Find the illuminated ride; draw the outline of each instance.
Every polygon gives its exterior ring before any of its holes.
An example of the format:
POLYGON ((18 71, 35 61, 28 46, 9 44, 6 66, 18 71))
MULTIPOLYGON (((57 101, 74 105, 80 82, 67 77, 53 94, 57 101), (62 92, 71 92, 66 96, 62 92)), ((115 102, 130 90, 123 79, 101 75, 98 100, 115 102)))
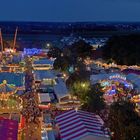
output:
POLYGON ((127 81, 125 76, 117 74, 117 75, 110 76, 108 79, 104 80, 101 81, 100 84, 101 82, 102 90, 106 93, 104 94, 112 95, 117 93, 117 91, 121 91, 120 92, 124 90, 122 89, 128 89, 132 90, 133 89, 133 85, 129 82, 127 81))
POLYGON ((135 103, 140 103, 140 94, 138 95, 132 96, 134 97, 130 100, 135 103))
POLYGON ((5 80, 4 79, 3 83, 0 84, 0 115, 4 116, 6 118, 11 119, 9 120, 13 119, 17 121, 18 123, 18 131, 20 131, 24 128, 24 124, 25 120, 23 116, 22 117, 21 113, 23 106, 23 102, 21 97, 16 94, 16 93, 18 89, 15 85, 11 84, 7 84, 7 81, 5 80))
POLYGON ((108 79, 104 80, 103 80, 99 83, 101 84, 102 90, 104 93, 104 97, 107 102, 113 102, 113 101, 118 99, 120 97, 130 97, 131 99, 131 93, 129 92, 133 90, 133 85, 128 81, 127 81, 125 76, 124 75, 120 75, 118 74, 116 75, 110 76, 108 79))
POLYGON ((17 89, 14 85, 10 84, 7 84, 7 82, 5 79, 1 85, 0 83, 0 99, 2 100, 6 100, 10 97, 9 96, 14 94, 15 92, 16 94, 17 89))
POLYGON ((0 83, 0 108, 1 112, 7 113, 14 112, 19 112, 22 108, 22 100, 17 94, 16 96, 17 88, 17 87, 11 84, 7 84, 7 82, 5 79, 1 85, 0 83))
POLYGON ((1 52, 4 53, 15 53, 16 51, 15 47, 16 45, 17 35, 18 31, 18 27, 17 26, 14 36, 14 38, 12 46, 10 44, 10 48, 8 47, 4 47, 3 39, 2 34, 1 28, 0 31, 0 38, 1 48, 1 52))

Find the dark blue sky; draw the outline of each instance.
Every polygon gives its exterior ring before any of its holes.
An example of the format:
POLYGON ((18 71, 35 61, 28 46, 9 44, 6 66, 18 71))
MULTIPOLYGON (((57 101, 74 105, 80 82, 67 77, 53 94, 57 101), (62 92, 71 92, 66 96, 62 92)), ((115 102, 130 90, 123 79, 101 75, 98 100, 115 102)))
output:
POLYGON ((0 0, 0 21, 7 21, 5 20, 12 21, 63 21, 140 21, 140 0, 0 0))

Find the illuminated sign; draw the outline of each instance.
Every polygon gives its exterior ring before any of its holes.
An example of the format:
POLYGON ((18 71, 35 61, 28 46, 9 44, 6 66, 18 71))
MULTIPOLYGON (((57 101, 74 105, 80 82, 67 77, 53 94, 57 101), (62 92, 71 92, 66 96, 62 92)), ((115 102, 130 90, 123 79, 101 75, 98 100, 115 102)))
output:
POLYGON ((123 75, 115 74, 117 75, 110 76, 109 79, 119 79, 126 80, 126 77, 123 75))
POLYGON ((103 87, 110 86, 110 83, 107 81, 103 82, 101 82, 101 86, 103 87))
POLYGON ((24 54, 27 55, 37 55, 41 53, 42 51, 43 50, 35 48, 29 49, 24 48, 24 54))

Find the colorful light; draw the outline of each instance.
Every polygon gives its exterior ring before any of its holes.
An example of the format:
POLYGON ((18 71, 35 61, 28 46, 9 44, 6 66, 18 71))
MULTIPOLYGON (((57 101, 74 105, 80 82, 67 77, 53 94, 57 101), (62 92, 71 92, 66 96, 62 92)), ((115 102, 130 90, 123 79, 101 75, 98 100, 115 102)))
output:
POLYGON ((24 48, 24 54, 27 55, 36 55, 41 53, 42 51, 43 50, 35 48, 29 49, 24 48))

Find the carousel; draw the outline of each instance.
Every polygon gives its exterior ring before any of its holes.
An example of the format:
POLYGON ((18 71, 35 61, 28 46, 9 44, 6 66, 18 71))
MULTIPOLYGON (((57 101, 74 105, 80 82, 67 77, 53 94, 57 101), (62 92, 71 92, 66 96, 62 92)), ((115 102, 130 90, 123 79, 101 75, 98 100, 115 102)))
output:
POLYGON ((4 113, 9 113, 9 111, 12 112, 19 112, 22 108, 22 99, 17 95, 16 94, 16 93, 18 89, 15 85, 10 84, 9 85, 5 79, 3 82, 3 83, 0 84, 0 110, 4 113))
POLYGON ((11 84, 8 84, 6 80, 4 80, 3 83, 0 84, 0 116, 6 118, 7 120, 7 118, 11 120, 15 120, 17 121, 19 126, 18 128, 19 132, 24 126, 24 119, 21 114, 21 111, 23 107, 21 106, 23 105, 22 98, 16 94, 18 90, 18 89, 15 85, 11 84))
POLYGON ((116 74, 118 75, 113 75, 111 76, 107 79, 100 81, 100 82, 102 89, 103 93, 104 91, 104 96, 105 100, 107 103, 111 103, 115 101, 113 100, 117 101, 116 100, 121 97, 126 98, 124 97, 131 98, 131 92, 133 89, 133 85, 128 81, 127 81, 125 76, 123 75, 116 74))

